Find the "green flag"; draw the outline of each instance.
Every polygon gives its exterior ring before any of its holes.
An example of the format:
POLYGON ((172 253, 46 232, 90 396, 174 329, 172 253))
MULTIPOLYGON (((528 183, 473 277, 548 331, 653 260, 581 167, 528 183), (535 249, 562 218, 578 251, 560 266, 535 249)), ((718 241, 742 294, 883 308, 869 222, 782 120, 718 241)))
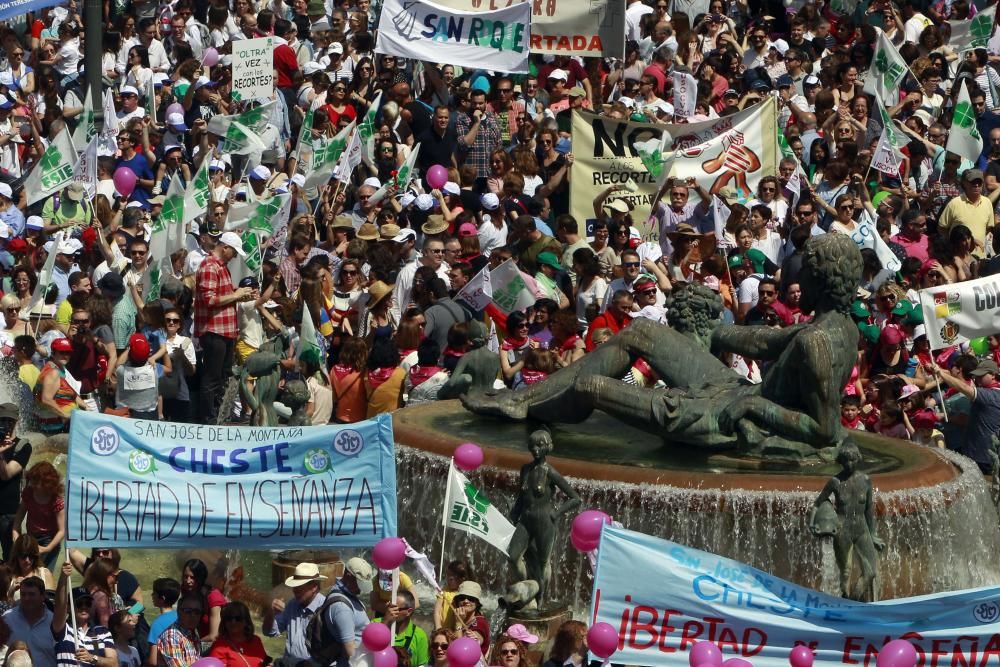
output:
POLYGON ((876 44, 876 48, 871 67, 865 79, 865 92, 890 100, 897 99, 899 87, 908 72, 906 62, 889 39, 880 30, 876 44))
POLYGON ((956 51, 960 53, 978 48, 986 48, 993 33, 996 11, 995 4, 981 10, 973 19, 964 21, 958 20, 952 20, 948 21, 951 31, 949 45, 956 51))
POLYGON ((248 230, 242 234, 243 249, 246 254, 244 261, 248 269, 255 274, 259 272, 262 264, 262 259, 259 240, 257 233, 251 230, 248 230))
POLYGON ((377 131, 375 124, 375 118, 380 106, 382 92, 380 91, 370 106, 358 126, 359 131, 362 144, 364 148, 364 154, 367 158, 369 162, 373 162, 375 158, 374 152, 375 138, 377 131))
POLYGON ((184 193, 184 205, 183 222, 185 226, 202 214, 206 213, 211 199, 211 187, 209 169, 212 157, 208 154, 202 161, 194 175, 192 182, 184 193))
POLYGON ((261 232, 268 236, 273 235, 274 224, 284 210, 287 218, 287 211, 290 210, 291 196, 290 192, 270 197, 272 198, 258 203, 247 222, 247 228, 261 232))
POLYGON ((93 103, 91 88, 88 84, 86 87, 86 93, 84 101, 83 110, 79 117, 78 123, 73 133, 72 138, 74 146, 87 146, 97 134, 96 119, 93 103))
POLYGON ((294 155, 297 171, 304 174, 308 172, 312 164, 312 158, 313 152, 311 131, 313 126, 314 110, 308 110, 305 115, 299 134, 294 155))
POLYGON ((27 205, 30 205, 51 195, 63 188, 71 181, 77 156, 70 137, 69 129, 64 129, 53 140, 47 148, 39 161, 26 178, 24 188, 27 193, 27 205))
POLYGON ((968 87, 962 84, 958 95, 946 146, 947 150, 974 163, 978 160, 983 148, 983 141, 976 124, 977 117, 975 110, 971 103, 968 87))
POLYGON ((673 162, 673 154, 667 144, 670 135, 665 133, 661 137, 634 143, 635 149, 642 163, 659 186, 669 177, 673 162))
POLYGON ((356 124, 352 122, 322 146, 315 147, 310 172, 306 175, 305 188, 309 189, 319 187, 326 184, 331 178, 333 170, 347 146, 347 141, 356 124))

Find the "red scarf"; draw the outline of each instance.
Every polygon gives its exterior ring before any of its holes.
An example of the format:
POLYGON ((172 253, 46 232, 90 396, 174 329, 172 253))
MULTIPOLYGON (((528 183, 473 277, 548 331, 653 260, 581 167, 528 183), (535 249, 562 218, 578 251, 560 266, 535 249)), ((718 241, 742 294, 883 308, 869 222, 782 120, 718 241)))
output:
POLYGON ((501 349, 505 351, 516 350, 520 350, 528 345, 529 339, 527 338, 520 338, 508 337, 502 342, 501 349))
POLYGON ((342 380, 352 373, 358 372, 356 371, 358 370, 352 367, 340 364, 335 364, 332 370, 337 380, 342 380))
POLYGON ((413 365, 409 371, 409 378, 413 387, 416 387, 429 379, 443 369, 438 366, 425 366, 413 365))
POLYGON ((448 347, 444 351, 442 356, 447 357, 461 358, 466 352, 463 350, 448 347))
POLYGON ((561 343, 559 347, 560 351, 570 351, 574 350, 578 341, 580 341, 580 337, 574 334, 569 337, 561 343))
POLYGON ((841 422, 844 427, 848 429, 855 430, 857 429, 858 425, 862 423, 862 419, 860 413, 855 419, 850 421, 846 420, 842 415, 841 418, 841 422))
POLYGON ((395 371, 397 367, 389 367, 370 370, 368 373, 368 380, 373 390, 388 380, 395 371))

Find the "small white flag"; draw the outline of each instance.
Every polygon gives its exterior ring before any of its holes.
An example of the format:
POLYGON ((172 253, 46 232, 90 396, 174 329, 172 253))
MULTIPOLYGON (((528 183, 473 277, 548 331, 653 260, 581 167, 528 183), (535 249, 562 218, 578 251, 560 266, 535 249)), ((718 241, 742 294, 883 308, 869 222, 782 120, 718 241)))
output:
POLYGON ((673 104, 676 116, 682 118, 686 118, 695 114, 697 102, 697 95, 698 89, 697 82, 693 76, 689 73, 675 70, 672 74, 673 90, 673 104))
POLYGON ((74 168, 73 176, 72 180, 83 184, 86 190, 88 198, 92 198, 96 195, 97 183, 97 170, 98 148, 99 138, 95 135, 87 145, 74 168))
POLYGON ((974 163, 978 161, 983 149, 983 140, 977 126, 977 115, 972 105, 968 87, 964 85, 960 88, 957 98, 946 147, 947 150, 974 163))
POLYGON ((107 90, 104 94, 103 103, 103 127, 100 132, 99 155, 104 156, 113 156, 117 154, 117 137, 119 133, 119 128, 117 114, 115 109, 113 96, 111 91, 107 90))
POLYGON ((491 276, 487 265, 482 270, 473 277, 456 295, 455 299, 461 299, 475 310, 478 311, 484 310, 492 301, 493 293, 492 294, 491 276))
POLYGON ((452 464, 449 474, 449 505, 444 508, 443 523, 449 528, 457 529, 478 537, 505 554, 516 529, 503 514, 493 506, 486 496, 479 490, 460 472, 452 464))
POLYGON ((729 247, 730 243, 726 240, 725 233, 725 227, 731 214, 731 210, 721 198, 713 194, 712 197, 712 205, 715 233, 718 245, 722 247, 729 247))
POLYGON ((355 169, 361 162, 363 155, 364 144, 362 143, 359 131, 354 131, 351 136, 346 148, 343 152, 338 163, 337 174, 337 180, 342 183, 348 184, 355 169))

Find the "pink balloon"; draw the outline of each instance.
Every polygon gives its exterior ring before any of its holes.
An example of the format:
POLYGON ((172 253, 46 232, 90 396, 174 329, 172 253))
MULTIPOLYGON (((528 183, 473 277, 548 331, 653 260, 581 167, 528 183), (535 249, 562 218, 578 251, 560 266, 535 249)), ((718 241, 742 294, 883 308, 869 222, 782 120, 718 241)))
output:
POLYGON ((448 182, 448 171, 443 165, 433 165, 427 169, 426 179, 431 188, 438 189, 442 188, 448 182))
POLYGON ((792 667, 812 667, 814 660, 814 655, 811 649, 804 645, 797 645, 791 651, 789 657, 789 661, 792 667))
POLYGON ((587 631, 587 646, 590 652, 603 659, 607 659, 618 650, 619 638, 617 630, 611 625, 605 622, 600 622, 595 624, 587 631))
POLYGON ((123 197, 128 198, 134 190, 136 183, 136 175, 129 167, 120 167, 113 173, 113 181, 115 188, 123 197))
POLYGON ((731 658, 724 661, 722 667, 753 667, 751 662, 741 658, 731 658))
POLYGON ((474 471, 483 463, 484 455, 482 448, 474 443, 463 443, 457 447, 453 455, 456 466, 463 471, 474 471))
POLYGON ((460 637, 449 644, 447 651, 447 656, 449 667, 471 667, 477 663, 482 657, 481 647, 474 639, 467 637, 460 637))
POLYGON ((576 536, 579 541, 584 542, 599 542, 602 528, 603 525, 612 523, 609 515, 598 510, 585 510, 576 516, 572 522, 571 533, 576 536))
POLYGON ((877 667, 915 667, 917 660, 917 654, 913 645, 908 641, 901 639, 896 639, 885 644, 878 654, 877 661, 877 667))
POLYGON ((193 663, 191 667, 224 667, 224 663, 220 659, 213 657, 203 657, 193 663))
POLYGON ((374 667, 397 667, 398 661, 398 657, 395 651, 392 647, 387 647, 374 653, 373 654, 373 663, 374 667))
POLYGON ((169 116, 170 114, 177 113, 184 115, 184 109, 182 104, 176 102, 169 105, 166 110, 166 114, 169 116))
POLYGON ((599 541, 589 541, 579 538, 577 534, 571 532, 570 541, 574 548, 583 553, 588 553, 596 550, 599 546, 599 541))
POLYGON ((203 52, 202 63, 205 67, 213 67, 218 63, 220 58, 217 50, 213 47, 209 47, 203 52))
POLYGON ((368 624, 364 629, 362 633, 362 642, 366 648, 374 653, 376 653, 390 646, 392 638, 390 629, 386 624, 373 622, 368 624))
POLYGON ((713 643, 706 641, 695 642, 689 653, 689 663, 690 667, 722 667, 723 661, 723 657, 719 648, 713 643))
POLYGON ((373 560, 378 568, 384 570, 392 570, 399 567, 405 559, 406 544, 401 538, 395 537, 387 537, 379 541, 375 546, 373 550, 373 560))

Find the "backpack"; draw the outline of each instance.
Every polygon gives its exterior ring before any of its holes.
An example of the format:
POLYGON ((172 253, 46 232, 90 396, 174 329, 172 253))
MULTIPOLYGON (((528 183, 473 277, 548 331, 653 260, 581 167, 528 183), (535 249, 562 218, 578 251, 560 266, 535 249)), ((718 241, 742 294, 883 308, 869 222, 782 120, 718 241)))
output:
POLYGON ((322 606, 310 617, 305 632, 305 643, 310 656, 323 667, 332 664, 345 655, 343 644, 331 631, 326 620, 329 608, 336 602, 342 602, 350 606, 353 612, 354 606, 347 596, 339 593, 332 593, 326 597, 322 606))

